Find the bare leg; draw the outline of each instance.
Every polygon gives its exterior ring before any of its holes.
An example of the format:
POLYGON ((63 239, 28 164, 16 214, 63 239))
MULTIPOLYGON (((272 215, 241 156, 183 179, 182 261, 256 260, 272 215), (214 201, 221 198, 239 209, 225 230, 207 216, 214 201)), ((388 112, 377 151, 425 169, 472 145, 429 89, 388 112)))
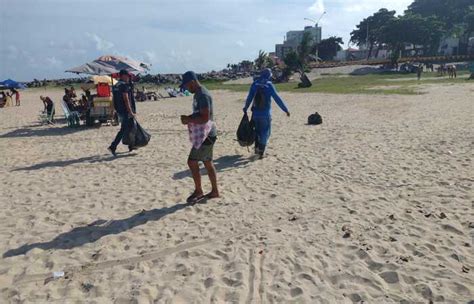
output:
POLYGON ((188 165, 191 171, 192 175, 195 185, 195 191, 193 194, 193 195, 198 196, 202 196, 203 194, 203 192, 201 184, 201 177, 200 173, 199 164, 197 161, 192 160, 188 160, 188 165))
POLYGON ((217 177, 216 170, 212 161, 205 161, 204 164, 208 173, 209 178, 212 186, 212 190, 211 191, 207 196, 209 198, 215 198, 219 197, 219 193, 217 183, 217 177))

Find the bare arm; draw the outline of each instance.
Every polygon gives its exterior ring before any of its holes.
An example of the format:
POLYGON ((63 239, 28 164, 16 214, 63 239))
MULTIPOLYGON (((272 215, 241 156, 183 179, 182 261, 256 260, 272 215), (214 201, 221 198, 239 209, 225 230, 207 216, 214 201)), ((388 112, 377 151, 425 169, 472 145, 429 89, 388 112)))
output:
POLYGON ((290 113, 285 103, 278 94, 274 86, 272 84, 270 87, 272 97, 280 108, 281 110, 287 114, 287 116, 290 116, 290 113))
POLYGON ((202 109, 201 109, 198 116, 194 117, 193 116, 193 115, 186 116, 182 116, 182 120, 183 124, 193 123, 196 124, 203 124, 207 123, 210 119, 210 112, 209 108, 204 108, 202 109))
POLYGON ((129 114, 133 116, 135 115, 132 110, 131 105, 129 98, 128 93, 123 93, 123 99, 126 107, 129 114))

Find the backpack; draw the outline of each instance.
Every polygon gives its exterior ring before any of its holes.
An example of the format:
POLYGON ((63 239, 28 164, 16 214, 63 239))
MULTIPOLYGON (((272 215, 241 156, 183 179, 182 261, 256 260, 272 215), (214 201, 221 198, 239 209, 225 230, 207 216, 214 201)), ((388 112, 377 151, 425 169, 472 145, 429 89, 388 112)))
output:
POLYGON ((264 85, 259 84, 257 87, 256 93, 253 100, 253 106, 255 109, 262 110, 265 108, 265 98, 264 85))
POLYGON ((317 125, 322 124, 322 119, 321 115, 317 112, 308 116, 308 125, 317 125))
POLYGON ((253 122, 249 121, 248 115, 246 114, 245 113, 239 125, 237 132, 237 139, 240 145, 240 146, 245 147, 252 146, 255 141, 256 134, 255 132, 255 128, 253 122))

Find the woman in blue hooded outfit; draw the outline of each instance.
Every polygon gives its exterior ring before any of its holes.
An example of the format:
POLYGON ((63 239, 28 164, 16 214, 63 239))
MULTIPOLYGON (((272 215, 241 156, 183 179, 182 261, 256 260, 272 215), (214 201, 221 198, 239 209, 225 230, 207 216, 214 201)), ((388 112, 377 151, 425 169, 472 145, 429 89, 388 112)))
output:
POLYGON ((254 81, 250 89, 243 111, 246 113, 251 104, 252 106, 252 120, 255 125, 256 134, 255 149, 255 153, 263 157, 267 144, 271 134, 271 99, 273 98, 282 111, 286 113, 289 118, 290 113, 285 103, 280 97, 271 81, 272 73, 270 69, 264 69, 261 73, 259 78, 254 81))

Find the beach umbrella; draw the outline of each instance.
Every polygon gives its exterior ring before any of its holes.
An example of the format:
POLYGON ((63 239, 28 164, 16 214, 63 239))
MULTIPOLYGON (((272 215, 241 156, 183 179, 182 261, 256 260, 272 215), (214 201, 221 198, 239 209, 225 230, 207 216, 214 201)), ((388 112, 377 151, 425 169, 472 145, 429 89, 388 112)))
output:
POLYGON ((93 61, 80 66, 76 67, 66 70, 68 72, 79 74, 102 75, 110 75, 118 72, 123 69, 129 72, 133 72, 140 73, 148 71, 150 68, 148 64, 121 56, 109 55, 105 55, 100 57, 93 61))
POLYGON ((24 89, 28 87, 25 84, 21 83, 20 83, 11 79, 7 79, 7 80, 0 82, 0 87, 8 89, 14 88, 15 89, 24 89))

